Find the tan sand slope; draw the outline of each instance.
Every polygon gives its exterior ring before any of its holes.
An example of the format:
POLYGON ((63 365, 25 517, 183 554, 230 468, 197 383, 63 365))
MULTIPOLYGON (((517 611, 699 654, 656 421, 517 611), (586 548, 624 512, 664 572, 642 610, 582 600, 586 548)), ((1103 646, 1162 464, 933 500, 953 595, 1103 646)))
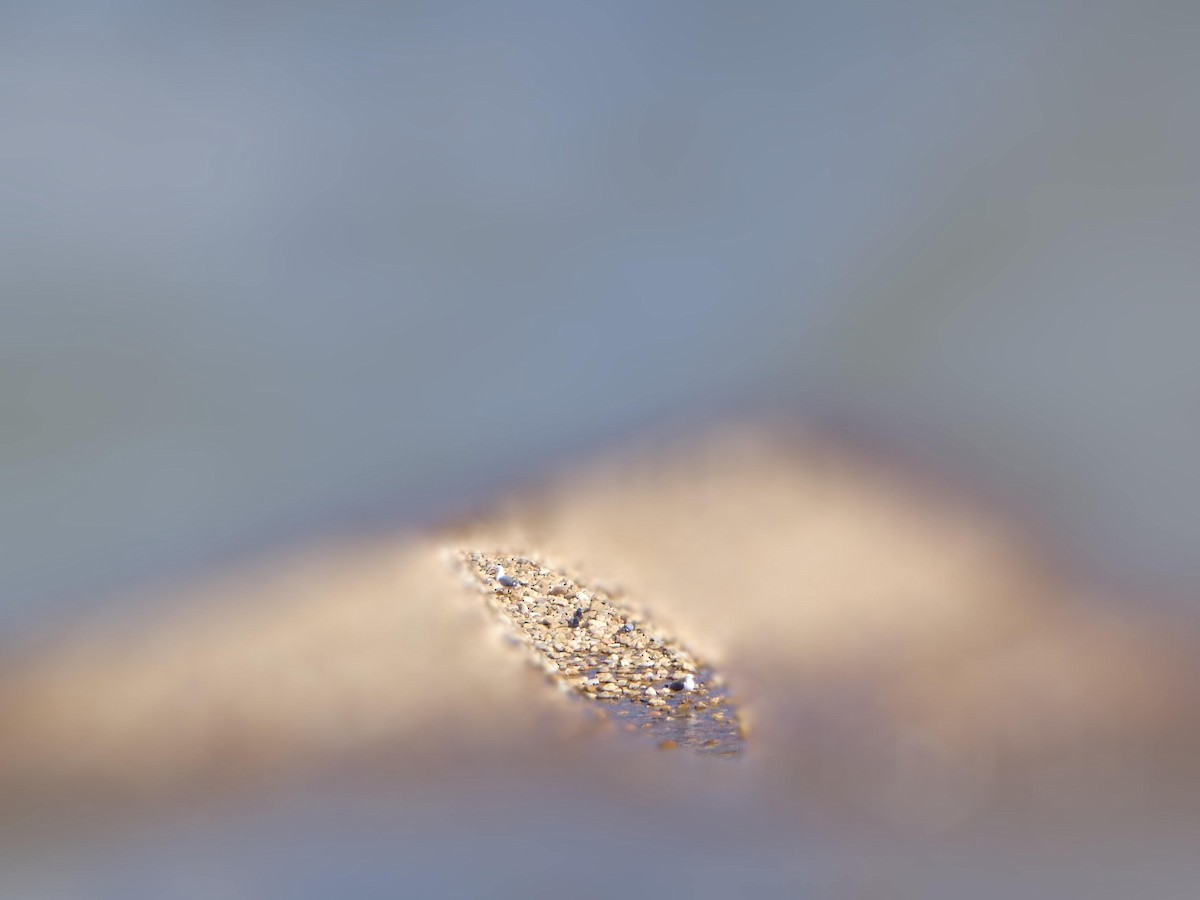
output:
POLYGON ((568 740, 581 711, 502 641, 492 619, 447 557, 463 548, 535 555, 590 574, 645 609, 723 671, 750 723, 748 765, 788 790, 854 790, 901 809, 928 804, 954 815, 1001 795, 1014 778, 1030 786, 1054 784, 1070 795, 1140 793, 1149 778, 1171 784, 1188 773, 1196 721, 1190 638, 1102 610, 1093 597, 1044 573, 1018 539, 977 514, 835 446, 810 438, 740 432, 635 451, 572 471, 439 534, 341 541, 163 594, 163 602, 133 604, 137 614, 81 626, 40 650, 7 659, 0 695, 0 784, 11 798, 93 791, 154 795, 359 759, 428 760, 475 746, 518 752, 568 740))

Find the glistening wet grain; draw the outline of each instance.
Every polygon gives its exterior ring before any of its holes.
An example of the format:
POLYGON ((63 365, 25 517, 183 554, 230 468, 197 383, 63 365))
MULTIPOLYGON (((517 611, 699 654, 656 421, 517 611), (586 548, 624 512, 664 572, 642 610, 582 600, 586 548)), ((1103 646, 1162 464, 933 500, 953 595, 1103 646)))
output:
POLYGON ((724 691, 721 677, 645 616, 614 599, 608 591, 530 558, 464 551, 459 559, 492 610, 531 657, 560 687, 586 699, 632 731, 646 734, 666 750, 685 746, 702 753, 733 758, 743 751, 744 739, 737 712, 724 691))

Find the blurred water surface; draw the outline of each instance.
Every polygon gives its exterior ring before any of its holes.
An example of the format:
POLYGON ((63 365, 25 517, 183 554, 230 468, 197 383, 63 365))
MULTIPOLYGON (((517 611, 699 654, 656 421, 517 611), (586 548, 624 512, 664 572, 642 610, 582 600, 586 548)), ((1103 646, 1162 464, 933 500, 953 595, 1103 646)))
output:
POLYGON ((1199 215, 1194 3, 842 4, 401 4, 92 4, 7 2, 0 11, 0 407, 2 411, 0 576, 4 623, 83 608, 115 587, 364 521, 419 521, 512 477, 665 419, 682 426, 738 408, 783 409, 840 422, 1015 496, 1109 574, 1187 595, 1200 581, 1194 548, 1200 493, 1193 462, 1198 448, 1195 259, 1199 215))

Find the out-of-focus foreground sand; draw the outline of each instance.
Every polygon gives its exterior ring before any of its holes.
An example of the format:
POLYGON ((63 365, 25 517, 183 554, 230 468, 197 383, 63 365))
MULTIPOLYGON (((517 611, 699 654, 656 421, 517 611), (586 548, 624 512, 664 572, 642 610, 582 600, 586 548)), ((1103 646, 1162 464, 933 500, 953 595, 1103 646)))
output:
MULTIPOLYGON (((193 789, 379 760, 413 778, 427 777, 426 762, 474 752, 531 754, 552 767, 556 742, 578 742, 586 715, 524 664, 447 561, 446 549, 473 548, 543 556, 625 590, 628 602, 643 606, 724 671, 750 723, 750 754, 733 765, 752 767, 777 791, 802 796, 852 793, 897 814, 953 818, 1019 795, 1073 804, 1134 802, 1190 780, 1196 725, 1192 639, 1159 622, 1141 621, 1050 575, 1020 538, 973 511, 844 449, 811 437, 746 431, 632 451, 562 474, 492 507, 484 516, 437 533, 342 541, 172 591, 5 659, 0 694, 0 787, 12 810, 47 798, 176 796, 193 789)), ((628 754, 659 754, 651 743, 628 740, 628 754)))

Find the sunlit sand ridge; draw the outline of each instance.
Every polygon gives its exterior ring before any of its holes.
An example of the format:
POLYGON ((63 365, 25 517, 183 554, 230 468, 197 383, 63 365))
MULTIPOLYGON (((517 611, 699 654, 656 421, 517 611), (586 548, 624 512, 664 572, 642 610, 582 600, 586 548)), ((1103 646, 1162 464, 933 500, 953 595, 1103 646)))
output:
MULTIPOLYGON (((0 705, 6 736, 0 751, 0 783, 11 797, 82 791, 154 795, 361 760, 371 763, 437 759, 452 769, 454 753, 525 751, 554 766, 554 750, 588 734, 581 705, 554 688, 509 645, 453 560, 466 547, 536 555, 588 573, 669 628, 699 656, 720 667, 748 725, 747 753, 733 762, 788 790, 861 793, 890 810, 951 817, 984 807, 1014 779, 1036 793, 1048 778, 1071 798, 1142 791, 1148 772, 1168 784, 1185 777, 1195 734, 1188 637, 1103 610, 1091 595, 1047 575, 1019 540, 982 516, 820 440, 745 433, 636 451, 571 470, 438 533, 341 541, 172 591, 112 621, 94 622, 6 661, 0 705)), ((653 743, 630 739, 628 754, 660 754, 653 743)))

